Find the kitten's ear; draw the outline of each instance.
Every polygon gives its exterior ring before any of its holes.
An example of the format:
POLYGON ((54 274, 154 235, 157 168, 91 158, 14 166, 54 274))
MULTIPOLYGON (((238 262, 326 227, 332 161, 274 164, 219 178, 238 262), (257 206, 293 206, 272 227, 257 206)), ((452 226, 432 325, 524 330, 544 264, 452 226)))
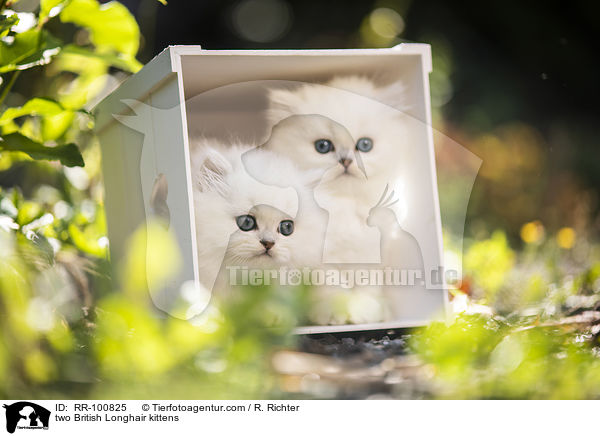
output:
POLYGON ((269 105, 268 114, 269 121, 272 123, 276 123, 298 112, 297 109, 301 99, 298 94, 300 90, 280 89, 269 89, 268 94, 269 105))
POLYGON ((336 76, 327 82, 325 85, 331 87, 344 90, 367 97, 374 98, 376 95, 376 87, 373 81, 366 76, 356 75, 351 75, 349 76, 336 76))
POLYGON ((376 100, 382 103, 402 110, 407 107, 406 102, 406 87, 402 82, 397 81, 385 86, 377 86, 373 80, 365 76, 352 75, 350 76, 341 76, 335 77, 325 84, 328 86, 349 91, 368 98, 376 100))
POLYGON ((226 194, 227 190, 227 184, 225 180, 226 176, 233 170, 231 163, 218 151, 208 147, 205 151, 204 156, 197 175, 197 185, 201 192, 217 192, 222 195, 226 194))
POLYGON ((379 101, 387 105, 403 111, 409 107, 408 102, 406 86, 402 82, 396 81, 389 85, 375 89, 375 98, 379 101))

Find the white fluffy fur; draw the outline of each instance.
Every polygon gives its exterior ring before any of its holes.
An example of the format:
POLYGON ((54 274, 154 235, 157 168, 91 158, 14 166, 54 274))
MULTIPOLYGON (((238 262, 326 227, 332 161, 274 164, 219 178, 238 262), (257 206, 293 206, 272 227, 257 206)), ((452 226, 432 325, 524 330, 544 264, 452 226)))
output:
MULTIPOLYGON (((305 84, 293 89, 274 89, 269 92, 269 117, 273 127, 269 140, 259 149, 244 145, 222 146, 214 141, 199 140, 192 154, 197 241, 201 276, 205 286, 211 287, 222 264, 267 268, 283 266, 313 266, 321 263, 327 218, 316 206, 316 202, 329 212, 328 240, 334 241, 330 248, 338 262, 357 262, 351 255, 370 250, 375 237, 378 250, 380 234, 376 227, 367 227, 367 217, 387 184, 402 172, 402 163, 411 161, 408 153, 410 140, 404 114, 391 106, 402 107, 403 87, 396 85, 381 88, 362 76, 337 77, 324 85, 305 84), (259 231, 242 232, 237 227, 234 217, 251 213, 258 221, 259 231), (334 144, 336 153, 320 154, 313 147, 317 139, 330 139, 334 144), (268 232, 277 239, 269 258, 260 243, 260 232, 268 232), (295 232, 286 238, 275 231, 282 219, 294 219, 295 232), (374 149, 365 154, 355 150, 356 141, 363 137, 372 138, 374 149), (341 158, 353 160, 346 173, 338 162, 341 158)), ((386 317, 378 286, 337 293, 337 289, 318 289, 311 317, 317 323, 378 322, 386 317), (343 312, 336 309, 345 300, 343 312)))
POLYGON ((393 187, 406 162, 410 162, 411 139, 406 115, 395 107, 403 107, 403 88, 399 83, 379 88, 368 78, 355 76, 340 76, 324 84, 303 84, 292 89, 274 89, 269 92, 269 118, 273 124, 271 136, 264 147, 277 153, 289 157, 302 169, 314 171, 318 169, 322 177, 315 191, 315 198, 336 222, 328 227, 327 250, 329 261, 352 262, 375 262, 379 257, 376 229, 366 227, 366 218, 387 184, 393 187), (336 151, 324 154, 316 152, 314 144, 317 139, 330 139, 334 145, 336 151), (356 142, 364 136, 373 140, 373 149, 368 152, 356 151, 356 142), (343 158, 353 160, 346 173, 340 162, 343 158))
MULTIPOLYGON (((321 177, 315 189, 315 198, 320 206, 330 212, 323 260, 327 262, 356 263, 380 262, 380 230, 366 219, 387 185, 393 186, 405 163, 410 161, 411 138, 406 115, 399 108, 407 109, 404 100, 404 88, 400 83, 378 88, 369 78, 354 76, 340 76, 324 84, 304 84, 291 89, 272 89, 269 93, 269 119, 273 125, 271 136, 263 147, 291 158, 301 169, 314 171, 318 170, 321 177), (317 139, 330 139, 336 151, 321 155, 315 149, 314 144, 317 139), (355 149, 358 138, 371 137, 374 148, 369 152, 359 152, 355 149), (340 162, 342 158, 353 159, 346 172, 340 162)), ((311 317, 319 323, 376 322, 385 319, 383 301, 379 299, 382 290, 375 286, 349 292, 328 289, 319 289, 311 317), (348 315, 343 317, 339 311, 340 301, 349 301, 349 309, 342 311, 348 315), (355 299, 360 302, 359 307, 371 307, 366 311, 350 310, 355 299), (367 306, 365 298, 370 302, 367 306)))
POLYGON ((411 139, 405 115, 398 107, 404 107, 403 99, 404 87, 398 83, 385 87, 378 87, 368 78, 356 76, 340 76, 324 84, 304 84, 293 89, 272 89, 269 94, 269 118, 273 126, 272 136, 265 146, 290 158, 302 169, 320 168, 323 172, 328 171, 329 179, 324 191, 337 197, 350 195, 356 197, 358 191, 365 202, 365 214, 381 193, 381 187, 393 182, 401 170, 402 165, 409 157, 411 139), (314 148, 314 141, 323 138, 333 140, 336 153, 319 154, 314 148), (370 152, 364 153, 355 151, 356 140, 363 137, 372 138, 374 146, 370 152), (349 166, 350 177, 343 172, 343 166, 337 162, 343 157, 352 158, 354 162, 349 166), (368 183, 364 183, 364 177, 360 177, 361 170, 356 163, 360 158, 368 183), (301 120, 302 116, 288 118, 295 115, 310 115, 312 119, 301 120), (317 116, 323 117, 321 121, 315 122, 317 116))
MULTIPOLYGON (((195 216, 200 273, 203 285, 211 289, 222 265, 231 266, 247 266, 253 268, 277 268, 283 265, 305 265, 313 263, 319 249, 319 237, 313 237, 314 229, 308 216, 299 222, 296 218, 298 207, 298 197, 295 189, 265 185, 249 175, 242 161, 242 155, 253 148, 243 145, 223 146, 211 140, 200 140, 195 146, 191 156, 194 188, 195 216), (259 229, 245 232, 237 228, 236 217, 247 214, 254 215, 259 229), (279 222, 290 218, 295 224, 294 232, 287 237, 278 232, 279 222), (267 256, 260 240, 266 237, 274 240, 275 244, 267 256)), ((301 175, 289 160, 264 150, 254 153, 253 165, 262 171, 282 180, 289 180, 291 186, 301 189, 301 175)))

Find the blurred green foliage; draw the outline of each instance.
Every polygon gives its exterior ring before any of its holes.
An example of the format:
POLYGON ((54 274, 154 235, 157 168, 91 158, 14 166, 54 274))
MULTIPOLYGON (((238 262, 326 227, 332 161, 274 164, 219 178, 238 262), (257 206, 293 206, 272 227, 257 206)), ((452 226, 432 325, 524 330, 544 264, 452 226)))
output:
MULTIPOLYGON (((148 223, 131 237, 129 254, 118 275, 112 281, 106 252, 108 245, 100 179, 99 149, 91 133, 93 119, 87 110, 114 81, 115 68, 133 73, 142 66, 135 58, 140 38, 138 25, 125 7, 114 1, 100 5, 96 0, 42 0, 37 13, 15 12, 1 5, 0 72, 2 76, 0 131, 0 182, 6 187, 0 188, 0 381, 0 397, 123 398, 171 397, 176 398, 258 397, 277 391, 274 375, 269 370, 269 360, 273 347, 292 345, 291 333, 303 308, 304 291, 277 292, 269 287, 240 289, 240 297, 223 304, 213 300, 209 309, 189 322, 159 313, 148 296, 147 280, 157 286, 176 274, 180 262, 173 242, 159 224, 148 223), (14 90, 21 71, 44 67, 42 95, 26 95, 14 90), (71 35, 74 42, 59 40, 46 27, 71 35), (62 29, 67 23, 80 27, 74 32, 62 29), (7 108, 7 102, 21 103, 7 108), (23 30, 17 26, 27 20, 23 30), (59 162, 35 162, 41 159, 59 162)), ((182 299, 182 317, 190 303, 182 299)))
POLYGON ((473 277, 481 287, 485 289, 487 297, 492 298, 502 285, 506 275, 512 268, 514 264, 514 254, 508 245, 505 234, 500 231, 496 231, 489 239, 475 242, 470 248, 466 254, 464 260, 464 268, 469 271, 472 271, 473 277))
POLYGON ((459 318, 449 326, 435 323, 413 338, 414 349, 431 367, 434 373, 437 394, 440 398, 467 399, 596 399, 600 396, 600 362, 597 349, 590 346, 591 334, 575 334, 565 326, 523 326, 520 322, 512 323, 500 318, 477 315, 467 315, 459 318))
MULTIPOLYGON (((119 292, 107 292, 102 296, 94 296, 94 302, 79 294, 68 274, 72 265, 69 260, 51 259, 52 248, 44 248, 41 237, 20 240, 16 235, 2 231, 0 235, 3 249, 0 261, 0 307, 6 316, 0 317, 0 365, 3 369, 0 379, 0 396, 12 399, 24 394, 38 398, 50 397, 135 398, 256 398, 277 392, 276 378, 269 370, 270 355, 274 348, 293 345, 292 329, 298 324, 298 314, 303 312, 305 293, 303 289, 279 290, 268 287, 253 287, 240 290, 240 296, 223 304, 216 300, 200 315, 189 321, 158 314, 146 292, 140 292, 139 282, 114 283, 119 292)), ((131 238, 127 265, 136 266, 127 270, 125 276, 145 277, 145 265, 139 260, 146 257, 145 235, 162 227, 153 225, 141 229, 131 238)), ((163 236, 154 236, 154 247, 166 251, 173 242, 163 236)))
POLYGON ((103 89, 110 67, 116 67, 133 73, 142 66, 135 58, 139 44, 139 29, 134 18, 123 5, 114 1, 100 6, 97 0, 42 0, 36 14, 28 12, 16 12, 6 7, 13 2, 3 2, 0 9, 3 18, 0 30, 3 36, 0 42, 0 71, 3 81, 0 93, 0 104, 4 103, 22 71, 47 65, 46 73, 61 82, 68 73, 77 75, 57 87, 49 95, 35 96, 19 107, 5 108, 0 119, 0 150, 24 153, 34 159, 58 159, 65 166, 84 166, 83 159, 74 143, 81 131, 93 127, 92 119, 85 111, 86 106, 103 89), (65 23, 73 23, 86 31, 87 38, 75 43, 66 42, 53 35, 47 28, 55 20, 65 23))
POLYGON ((436 396, 442 398, 537 399, 596 399, 600 397, 600 343, 598 336, 600 329, 600 246, 575 236, 573 230, 564 229, 556 235, 546 235, 541 222, 524 224, 521 234, 526 248, 519 252, 512 249, 503 231, 496 231, 487 239, 471 241, 464 257, 463 279, 451 292, 455 301, 467 302, 455 319, 447 324, 435 323, 413 335, 410 346, 432 370, 436 396), (564 232, 576 239, 565 238, 564 232))

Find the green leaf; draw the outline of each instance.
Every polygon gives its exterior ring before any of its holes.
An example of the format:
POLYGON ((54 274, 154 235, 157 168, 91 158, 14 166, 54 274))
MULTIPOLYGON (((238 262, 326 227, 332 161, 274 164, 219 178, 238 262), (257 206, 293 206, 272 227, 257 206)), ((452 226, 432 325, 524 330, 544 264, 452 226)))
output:
POLYGON ((19 21, 18 15, 15 13, 12 15, 0 15, 0 37, 4 37, 8 33, 12 26, 16 25, 19 21))
POLYGON ((4 134, 13 133, 17 131, 31 138, 38 138, 44 141, 55 140, 61 137, 67 130, 71 126, 75 116, 75 112, 65 108, 58 102, 54 100, 45 98, 33 98, 21 107, 9 108, 0 116, 0 127, 4 134), (20 129, 14 120, 24 116, 37 116, 41 117, 41 123, 31 123, 27 120, 20 129), (41 131, 38 129, 41 124, 41 131))
POLYGON ((65 133, 73 123, 75 116, 75 112, 66 110, 54 115, 44 116, 41 121, 41 136, 46 141, 51 140, 55 140, 63 136, 65 133))
POLYGON ((25 201, 20 205, 16 219, 17 224, 21 227, 31 222, 40 217, 43 213, 41 207, 38 203, 30 201, 25 201))
POLYGON ((20 107, 10 108, 4 111, 0 117, 0 126, 2 126, 17 118, 27 115, 34 116, 53 116, 58 115, 65 111, 61 104, 53 100, 45 98, 33 98, 20 107))
POLYGON ((80 230, 78 227, 71 223, 68 227, 69 236, 70 236, 73 243, 79 250, 99 258, 104 258, 106 255, 106 247, 102 247, 97 243, 99 236, 94 231, 94 229, 89 227, 84 231, 80 230))
POLYGON ((24 152, 34 159, 49 160, 59 160, 63 165, 71 167, 76 166, 84 166, 83 158, 78 148, 75 144, 67 144, 54 147, 48 147, 36 142, 21 134, 17 133, 12 133, 4 136, 0 142, 0 151, 15 151, 24 152))
POLYGON ((54 37, 45 30, 33 29, 15 35, 13 40, 10 44, 4 41, 0 41, 0 74, 16 70, 25 70, 40 65, 48 64, 56 54, 60 52, 61 41, 54 37))
POLYGON ((46 19, 51 18, 57 15, 62 9, 67 1, 68 0, 40 0, 40 8, 39 21, 42 23, 46 21, 46 19))
POLYGON ((140 32, 136 20, 126 7, 120 3, 113 1, 100 5, 97 0, 71 0, 59 15, 63 22, 70 22, 85 28, 90 32, 90 38, 93 44, 102 51, 107 49, 125 54, 133 57, 137 53, 139 46, 140 32))
POLYGON ((132 56, 121 54, 121 55, 105 53, 100 53, 81 47, 70 44, 63 48, 61 53, 65 55, 71 55, 80 56, 84 58, 99 60, 103 62, 107 65, 111 66, 130 72, 134 73, 140 70, 143 65, 132 56))

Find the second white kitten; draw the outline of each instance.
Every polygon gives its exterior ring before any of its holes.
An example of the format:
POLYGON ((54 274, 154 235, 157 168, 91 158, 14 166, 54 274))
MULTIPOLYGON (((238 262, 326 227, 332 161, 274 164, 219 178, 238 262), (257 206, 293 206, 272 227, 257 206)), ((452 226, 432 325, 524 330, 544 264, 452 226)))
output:
MULTIPOLYGON (((195 219, 200 273, 202 284, 208 289, 212 289, 219 271, 225 266, 244 266, 260 269, 276 269, 282 266, 301 266, 313 264, 320 254, 322 235, 316 234, 308 214, 298 223, 298 195, 294 189, 265 185, 249 175, 242 161, 242 155, 254 148, 246 145, 223 146, 212 140, 197 141, 191 155, 194 191, 195 219)), ((302 176, 288 159, 263 150, 257 150, 252 161, 254 166, 278 178, 284 178, 297 189, 303 189, 302 176)))

